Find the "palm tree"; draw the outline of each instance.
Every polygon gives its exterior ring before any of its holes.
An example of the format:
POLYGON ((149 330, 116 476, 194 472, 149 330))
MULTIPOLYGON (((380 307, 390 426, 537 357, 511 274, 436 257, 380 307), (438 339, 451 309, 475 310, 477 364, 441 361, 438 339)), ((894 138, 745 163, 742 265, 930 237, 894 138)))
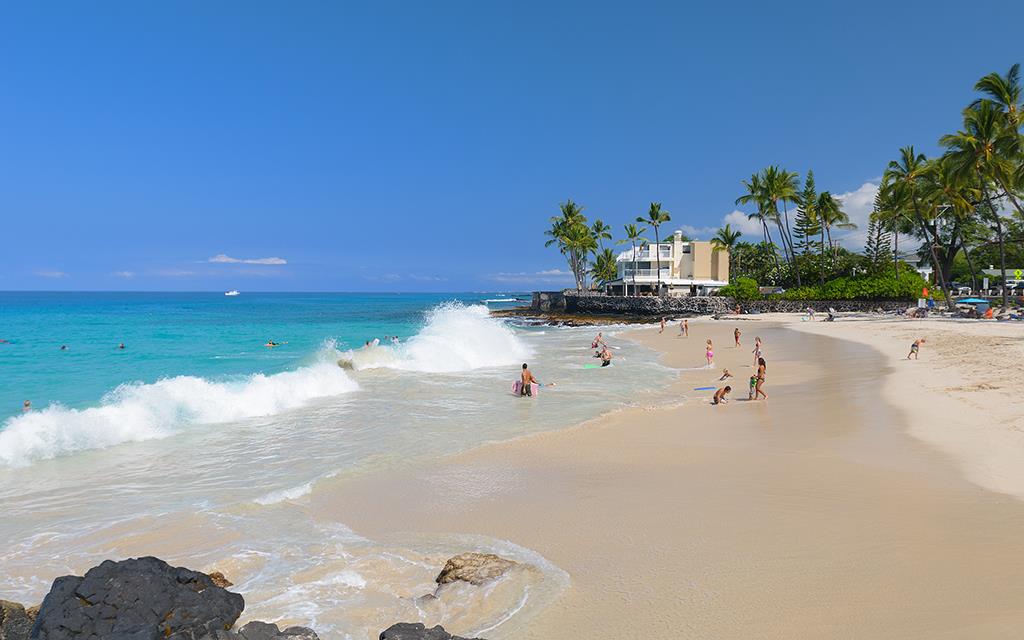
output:
MULTIPOLYGON (((736 247, 742 234, 739 230, 732 230, 731 225, 727 223, 722 228, 718 229, 715 235, 711 240, 713 252, 728 251, 731 256, 735 247, 736 247)), ((739 269, 739 264, 736 268, 739 269)))
POLYGON ((604 251, 603 240, 606 239, 611 240, 612 236, 610 233, 611 227, 607 225, 600 219, 595 219, 591 227, 591 231, 598 243, 600 249, 604 251))
POLYGON ((819 196, 815 209, 818 224, 821 228, 822 238, 822 263, 824 263, 824 246, 826 238, 834 265, 837 256, 837 246, 831 238, 831 229, 857 229, 856 225, 850 222, 848 214, 841 210, 839 201, 827 191, 823 191, 819 196))
POLYGON ((641 236, 647 231, 645 226, 638 226, 634 224, 627 224, 623 226, 627 238, 619 241, 619 244, 630 243, 632 246, 632 277, 634 288, 634 295, 636 295, 636 276, 637 254, 637 243, 647 244, 648 240, 641 236))
POLYGON ((895 279, 899 279, 899 233, 909 231, 908 218, 903 210, 898 206, 898 201, 894 193, 893 185, 883 180, 878 193, 879 198, 876 207, 876 212, 880 222, 886 230, 892 232, 894 241, 893 252, 893 262, 895 279))
POLYGON ((570 199, 560 205, 560 216, 555 216, 550 219, 552 227, 544 233, 551 238, 545 244, 545 247, 556 243, 560 251, 566 258, 576 281, 577 291, 582 291, 586 275, 586 259, 597 244, 587 224, 586 217, 582 214, 583 209, 570 199))
POLYGON ((799 270, 796 260, 796 253, 793 245, 788 215, 788 202, 799 202, 798 187, 798 174, 773 165, 763 170, 762 184, 764 189, 764 194, 770 201, 774 219, 778 227, 783 243, 784 252, 796 277, 798 288, 802 284, 799 270), (778 210, 779 201, 783 206, 784 218, 780 218, 778 210))
POLYGON ((890 161, 884 175, 884 179, 893 185, 893 192, 898 204, 910 209, 929 247, 933 266, 948 308, 953 309, 952 300, 937 253, 937 246, 941 244, 936 229, 927 225, 921 206, 921 182, 929 169, 929 165, 924 154, 916 153, 912 145, 900 149, 900 159, 890 161))
POLYGON ((659 229, 660 225, 670 221, 671 219, 669 212, 662 210, 661 203, 651 202, 646 219, 642 216, 637 217, 636 222, 646 224, 650 224, 654 229, 656 236, 657 285, 658 296, 661 294, 660 265, 660 238, 659 229))
MULTIPOLYGON (((1004 77, 994 72, 986 75, 977 82, 974 89, 988 95, 990 100, 996 103, 1001 110, 1005 113, 1007 120, 1012 128, 1019 129, 1022 123, 1021 112, 1021 104, 1022 90, 1020 82, 1020 63, 1014 63, 1004 77)), ((969 108, 975 108, 985 99, 977 99, 969 108)))
POLYGON ((591 273, 595 281, 602 285, 616 278, 616 258, 614 253, 610 248, 606 248, 595 254, 595 260, 591 269, 591 273))
MULTIPOLYGON (((755 204, 757 208, 754 213, 747 214, 749 219, 758 221, 762 228, 763 237, 766 244, 771 244, 772 240, 768 224, 769 220, 768 205, 762 180, 760 174, 752 174, 750 181, 740 180, 747 191, 735 200, 735 205, 748 204, 755 204)), ((779 267, 777 254, 773 252, 776 271, 779 271, 779 267)))
MULTIPOLYGON (((991 182, 1000 187, 1016 209, 1024 215, 1019 202, 1014 196, 1012 189, 1021 149, 1020 136, 1016 130, 1008 125, 1008 119, 995 103, 989 100, 981 100, 963 112, 963 128, 957 133, 941 137, 940 143, 948 149, 946 156, 951 171, 963 178, 980 181, 981 198, 990 212, 996 231, 1000 254, 1002 280, 1006 282, 1005 248, 1002 218, 989 197, 987 185, 991 182)), ((1003 307, 1008 306, 1007 291, 1003 286, 1003 307)))

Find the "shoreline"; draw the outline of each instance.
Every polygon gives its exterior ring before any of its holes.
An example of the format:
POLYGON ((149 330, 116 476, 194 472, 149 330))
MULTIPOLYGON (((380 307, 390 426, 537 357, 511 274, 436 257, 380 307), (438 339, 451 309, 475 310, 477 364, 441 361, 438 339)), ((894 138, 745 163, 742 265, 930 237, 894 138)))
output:
MULTIPOLYGON (((436 462, 432 468, 341 483, 314 494, 312 504, 328 520, 344 513, 356 532, 470 533, 504 539, 531 549, 569 573, 571 588, 547 609, 495 631, 494 638, 677 636, 847 637, 851 628, 873 637, 923 637, 952 627, 995 638, 1024 621, 1011 594, 1024 595, 1019 574, 1024 546, 1014 538, 1024 520, 1024 505, 998 497, 950 473, 950 461, 903 432, 911 427, 904 406, 869 406, 880 369, 889 380, 895 373, 882 354, 834 337, 810 338, 816 348, 857 359, 865 374, 852 381, 805 357, 806 336, 767 321, 768 345, 785 341, 787 353, 770 350, 769 402, 710 407, 705 397, 690 393, 679 402, 655 408, 626 407, 577 426, 482 445, 436 462), (835 421, 814 402, 793 402, 793 390, 824 383, 829 394, 842 382, 856 386, 853 400, 835 421), (955 612, 970 601, 991 615, 958 617, 955 612), (864 408, 879 424, 866 427, 848 414, 864 408), (944 588, 951 580, 974 586, 970 596, 944 588), (899 617, 889 606, 894 596, 905 601, 899 617), (488 485, 485 496, 469 488, 488 485), (700 515, 697 524, 680 514, 700 515)), ((668 366, 699 364, 653 329, 626 329, 644 345, 657 348, 668 366)), ((707 332, 725 347, 733 324, 700 320, 691 322, 690 348, 699 349, 707 332)), ((723 361, 741 381, 750 369, 722 347, 723 361)), ((702 372, 686 370, 672 388, 682 390, 702 372)), ((747 346, 754 335, 754 325, 743 324, 747 346)))

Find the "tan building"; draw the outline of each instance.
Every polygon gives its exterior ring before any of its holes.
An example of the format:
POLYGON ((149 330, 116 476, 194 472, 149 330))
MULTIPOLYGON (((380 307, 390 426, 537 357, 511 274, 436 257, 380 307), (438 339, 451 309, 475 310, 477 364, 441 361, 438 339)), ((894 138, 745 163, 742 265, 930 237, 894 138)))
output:
POLYGON ((729 283, 729 252, 725 250, 715 251, 711 243, 706 241, 683 241, 681 231, 676 231, 671 242, 665 242, 638 247, 634 258, 632 248, 619 254, 617 261, 618 278, 606 285, 610 294, 633 295, 635 287, 639 293, 656 293, 659 279, 658 262, 660 257, 662 295, 710 295, 729 283))

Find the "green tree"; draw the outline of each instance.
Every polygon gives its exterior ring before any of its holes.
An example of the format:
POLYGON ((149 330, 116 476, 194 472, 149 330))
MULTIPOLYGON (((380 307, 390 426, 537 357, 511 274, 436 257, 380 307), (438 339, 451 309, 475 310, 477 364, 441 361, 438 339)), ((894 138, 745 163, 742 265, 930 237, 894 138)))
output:
POLYGON ((591 231, 598 245, 600 250, 604 251, 603 240, 612 240, 611 227, 603 222, 601 219, 595 219, 591 227, 591 231))
POLYGON ((614 252, 609 248, 605 248, 596 254, 594 262, 591 269, 591 274, 597 284, 603 285, 615 279, 617 275, 616 262, 616 258, 614 252))
POLYGON ((645 219, 643 216, 637 217, 636 222, 644 224, 649 224, 654 229, 656 237, 657 284, 657 289, 659 296, 661 292, 660 265, 660 238, 659 229, 661 225, 671 220, 669 212, 662 210, 662 203, 651 202, 649 210, 645 219))
MULTIPOLYGON (((757 220, 761 226, 764 243, 773 243, 768 223, 772 221, 769 209, 769 200, 760 174, 752 174, 750 180, 740 180, 747 191, 735 200, 735 205, 748 204, 753 204, 756 208, 755 212, 747 214, 749 220, 757 220)), ((776 270, 779 271, 778 257, 776 252, 772 252, 776 270)))
POLYGON ((762 171, 762 183, 764 190, 764 194, 770 203, 772 216, 778 227, 787 261, 796 278, 797 286, 802 287, 795 249, 793 244, 788 213, 788 202, 798 202, 798 174, 772 165, 762 171), (779 216, 779 203, 783 205, 783 216, 779 216))
POLYGON ((551 228, 544 233, 551 238, 546 242, 545 246, 557 245, 560 251, 566 258, 575 279, 577 291, 582 291, 585 285, 587 270, 587 263, 589 256, 597 247, 597 243, 587 223, 587 219, 583 214, 583 209, 570 199, 560 205, 560 215, 550 218, 551 228))
POLYGON ((890 161, 884 175, 884 180, 892 185, 892 194, 899 207, 907 209, 912 212, 914 220, 929 248, 932 263, 948 309, 953 309, 952 299, 937 253, 937 247, 942 244, 935 224, 930 224, 922 205, 922 184, 929 169, 929 164, 924 154, 917 153, 912 145, 901 149, 899 159, 890 161))
POLYGON ((642 236, 647 230, 645 226, 638 226, 634 224, 625 224, 624 229, 626 235, 625 239, 619 241, 619 244, 630 243, 632 248, 631 256, 632 264, 632 272, 633 290, 635 296, 637 291, 636 282, 637 254, 637 244, 646 245, 649 241, 642 236))
POLYGON ((850 222, 849 217, 841 208, 840 203, 830 192, 825 191, 820 194, 815 207, 816 219, 821 229, 822 235, 822 260, 824 265, 824 254, 826 239, 833 266, 838 256, 837 247, 830 236, 832 228, 849 230, 856 229, 856 225, 850 222))
POLYGON ((879 193, 875 199, 875 210, 870 214, 864 255, 872 272, 878 272, 886 268, 892 257, 892 238, 878 212, 881 206, 881 197, 879 193))
MULTIPOLYGON (((963 112, 963 128, 956 133, 940 138, 940 144, 947 148, 946 159, 955 174, 965 179, 978 180, 984 205, 981 209, 987 213, 995 228, 1000 249, 1001 278, 1006 281, 1005 241, 1003 220, 991 198, 989 184, 997 185, 1018 211, 1024 214, 1019 201, 1015 198, 1013 191, 1017 165, 1020 161, 1021 147, 1020 135, 996 103, 989 100, 980 100, 963 112)), ((1002 303, 1005 308, 1008 303, 1006 288, 1004 286, 1002 303)))
POLYGON ((817 200, 817 195, 813 172, 809 170, 805 178, 804 187, 800 194, 797 211, 794 222, 794 234, 796 247, 804 256, 817 249, 815 237, 821 232, 817 222, 814 208, 817 200))

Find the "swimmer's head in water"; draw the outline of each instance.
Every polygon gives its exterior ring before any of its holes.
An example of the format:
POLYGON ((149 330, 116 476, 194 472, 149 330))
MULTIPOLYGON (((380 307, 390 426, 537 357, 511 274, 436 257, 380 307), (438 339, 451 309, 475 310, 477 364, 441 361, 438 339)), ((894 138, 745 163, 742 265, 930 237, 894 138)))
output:
POLYGON ((527 363, 523 363, 522 367, 524 370, 528 368, 528 367, 527 363))

